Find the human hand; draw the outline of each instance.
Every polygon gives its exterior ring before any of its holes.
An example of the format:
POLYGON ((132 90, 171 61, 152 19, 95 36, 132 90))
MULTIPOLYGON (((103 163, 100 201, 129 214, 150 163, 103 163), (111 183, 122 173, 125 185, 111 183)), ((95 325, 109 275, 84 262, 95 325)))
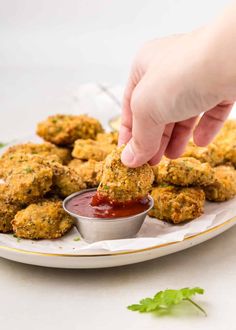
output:
POLYGON ((146 44, 137 55, 134 61, 128 83, 124 94, 122 120, 119 138, 119 144, 128 143, 122 154, 122 162, 129 167, 137 167, 148 161, 152 165, 158 163, 164 154, 170 158, 176 158, 182 154, 189 139, 193 133, 194 142, 200 146, 205 146, 214 138, 226 119, 232 107, 234 100, 229 99, 223 81, 223 77, 217 75, 216 65, 211 65, 211 52, 208 48, 209 32, 202 29, 188 34, 169 37, 152 41, 146 44), (199 114, 203 114, 199 121, 199 114))

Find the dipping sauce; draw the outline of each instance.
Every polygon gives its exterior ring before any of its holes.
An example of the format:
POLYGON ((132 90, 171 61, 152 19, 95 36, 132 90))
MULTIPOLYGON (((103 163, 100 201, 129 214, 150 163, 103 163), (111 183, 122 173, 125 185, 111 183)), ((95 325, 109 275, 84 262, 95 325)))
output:
POLYGON ((78 195, 71 199, 66 203, 66 208, 71 212, 83 216, 93 218, 118 218, 127 217, 144 212, 149 208, 150 202, 148 198, 144 198, 140 200, 136 201, 132 201, 125 203, 120 204, 110 203, 106 200, 101 199, 96 197, 97 191, 89 191, 82 194, 78 195))

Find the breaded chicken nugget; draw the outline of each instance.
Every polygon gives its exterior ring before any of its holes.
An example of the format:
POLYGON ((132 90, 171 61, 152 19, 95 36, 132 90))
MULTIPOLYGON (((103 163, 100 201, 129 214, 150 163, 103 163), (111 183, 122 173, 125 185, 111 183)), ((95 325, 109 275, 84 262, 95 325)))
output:
MULTIPOLYGON (((5 233, 13 232, 12 231, 12 226, 11 222, 16 214, 21 208, 19 205, 7 203, 5 200, 5 196, 0 193, 0 232, 5 233)), ((2 188, 0 184, 0 189, 1 190, 2 190, 1 187, 2 188)))
POLYGON ((43 200, 37 203, 29 205, 26 209, 19 211, 14 218, 12 222, 13 229, 17 237, 29 239, 53 239, 58 238, 64 235, 68 230, 72 228, 74 222, 72 217, 71 217, 64 211, 62 206, 62 202, 58 200, 43 200))
POLYGON ((72 152, 72 156, 79 159, 86 160, 92 159, 93 160, 99 161, 103 161, 106 157, 115 147, 116 146, 112 144, 108 144, 101 142, 95 141, 90 139, 82 140, 84 139, 79 139, 75 141, 74 148, 72 152))
POLYGON ((7 202, 14 203, 22 205, 27 205, 44 196, 51 188, 52 184, 53 172, 51 168, 44 163, 40 161, 38 161, 38 157, 32 156, 34 157, 25 157, 29 160, 18 163, 16 167, 11 169, 7 176, 3 185, 5 192, 5 197, 7 202))
POLYGON ((116 148, 109 154, 105 160, 103 168, 102 178, 97 191, 99 196, 106 198, 112 202, 118 202, 122 203, 128 201, 140 199, 147 196, 152 184, 154 177, 151 167, 147 163, 137 168, 129 168, 124 165, 121 161, 121 153, 125 146, 119 147, 121 148, 116 148))
MULTIPOLYGON (((29 153, 21 152, 20 153, 21 147, 14 149, 14 147, 12 147, 4 153, 0 158, 0 178, 4 179, 18 166, 22 166, 20 165, 25 164, 32 161, 36 162, 36 161, 41 164, 45 161, 56 162, 61 162, 60 158, 57 155, 53 154, 44 155, 33 153, 34 154, 29 153)), ((22 152, 25 149, 23 148, 22 152)))
POLYGON ((107 144, 113 144, 117 145, 118 143, 118 138, 119 134, 118 131, 111 131, 113 132, 105 133, 99 133, 96 138, 97 141, 107 144))
POLYGON ((67 166, 74 169, 75 170, 79 169, 80 165, 81 165, 87 162, 88 161, 84 161, 80 159, 73 158, 68 164, 67 166))
POLYGON ((214 168, 214 181, 211 185, 204 187, 205 192, 206 194, 206 198, 210 201, 216 202, 220 202, 228 200, 232 198, 236 195, 236 172, 234 168, 230 166, 219 166, 214 168))
POLYGON ((60 161, 63 165, 67 165, 72 159, 72 148, 60 147, 56 147, 55 145, 56 149, 56 150, 55 154, 59 157, 60 161))
POLYGON ((236 134, 236 120, 234 119, 230 119, 232 120, 227 120, 224 124, 219 133, 216 137, 213 142, 217 144, 220 143, 224 142, 227 143, 230 139, 231 141, 232 136, 235 136, 236 134))
POLYGON ((150 217, 155 217, 161 220, 169 221, 177 224, 187 220, 191 220, 197 218, 203 213, 205 197, 204 191, 200 188, 194 187, 185 187, 163 186, 153 187, 151 195, 154 200, 154 207, 149 213, 150 217))
POLYGON ((57 145, 69 145, 73 144, 75 140, 80 139, 95 139, 98 133, 102 133, 103 129, 99 121, 93 118, 83 115, 73 116, 75 115, 62 115, 58 114, 50 117, 44 121, 38 124, 37 129, 37 134, 45 140, 53 143, 57 145))
POLYGON ((214 142, 218 149, 223 151, 224 163, 226 163, 231 162, 236 168, 236 120, 227 120, 220 132, 216 137, 214 141, 214 142))
POLYGON ((81 160, 75 159, 68 164, 68 168, 69 167, 75 170, 86 184, 87 187, 90 188, 96 187, 99 185, 101 178, 102 172, 103 162, 99 162, 92 160, 90 160, 85 162, 81 162, 81 160))
POLYGON ((231 134, 227 136, 227 139, 225 135, 224 140, 220 141, 219 140, 216 144, 219 149, 223 150, 224 159, 224 163, 228 163, 228 162, 232 163, 236 168, 236 134, 231 134))
POLYGON ((86 188, 86 184, 85 183, 81 177, 76 171, 71 168, 67 167, 69 166, 64 166, 58 163, 51 163, 51 168, 53 172, 53 191, 57 194, 62 197, 66 197, 73 193, 77 192, 86 188))
POLYGON ((208 162, 211 166, 215 166, 223 163, 224 161, 224 153, 222 149, 222 148, 217 147, 217 145, 213 143, 210 144, 206 147, 200 147, 193 143, 195 142, 190 141, 187 146, 185 151, 181 157, 192 157, 198 160, 203 163, 204 163, 208 162))
POLYGON ((152 168, 155 176, 155 181, 159 184, 164 183, 168 183, 176 185, 184 186, 195 185, 201 185, 203 186, 208 185, 213 182, 213 170, 208 163, 202 163, 198 160, 194 158, 190 157, 185 157, 172 160, 165 158, 162 159, 160 163, 152 168))
POLYGON ((1 157, 1 161, 8 160, 12 158, 12 156, 18 153, 25 154, 37 155, 45 158, 45 157, 49 159, 54 159, 64 164, 71 160, 71 152, 69 149, 65 148, 60 148, 48 142, 44 142, 46 143, 39 143, 41 144, 33 143, 20 144, 9 147, 6 151, 1 157))

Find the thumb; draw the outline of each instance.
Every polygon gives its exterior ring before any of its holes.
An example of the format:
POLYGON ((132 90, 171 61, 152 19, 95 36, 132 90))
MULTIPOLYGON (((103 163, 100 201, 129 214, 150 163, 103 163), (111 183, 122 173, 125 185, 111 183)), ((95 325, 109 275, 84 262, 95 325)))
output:
POLYGON ((122 153, 121 158, 123 164, 129 167, 137 167, 142 165, 147 162, 154 157, 157 153, 159 149, 161 138, 164 130, 164 126, 159 126, 155 125, 151 128, 150 124, 147 129, 147 126, 145 131, 144 127, 142 132, 141 128, 137 134, 133 134, 133 136, 128 143, 122 153))
MULTIPOLYGON (((132 134, 131 138, 122 153, 121 159, 124 164, 129 167, 137 167, 142 165, 152 159, 159 149, 161 140, 164 130, 165 126, 164 124, 160 124, 154 121, 143 101, 141 103, 139 97, 140 93, 136 94, 134 90, 131 102, 132 118, 132 134)), ((146 97, 142 94, 141 94, 144 98, 146 97)))

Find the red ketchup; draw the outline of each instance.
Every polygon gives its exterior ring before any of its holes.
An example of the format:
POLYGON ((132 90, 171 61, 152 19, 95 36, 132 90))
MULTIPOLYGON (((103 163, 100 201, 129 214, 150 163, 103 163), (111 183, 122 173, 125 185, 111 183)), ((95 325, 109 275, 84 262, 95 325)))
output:
POLYGON ((67 202, 66 206, 69 211, 76 214, 87 217, 94 218, 118 218, 127 217, 144 212, 149 208, 150 202, 148 198, 144 198, 139 200, 134 201, 130 201, 126 203, 112 203, 108 200, 100 197, 96 191, 90 191, 76 196, 67 202))

